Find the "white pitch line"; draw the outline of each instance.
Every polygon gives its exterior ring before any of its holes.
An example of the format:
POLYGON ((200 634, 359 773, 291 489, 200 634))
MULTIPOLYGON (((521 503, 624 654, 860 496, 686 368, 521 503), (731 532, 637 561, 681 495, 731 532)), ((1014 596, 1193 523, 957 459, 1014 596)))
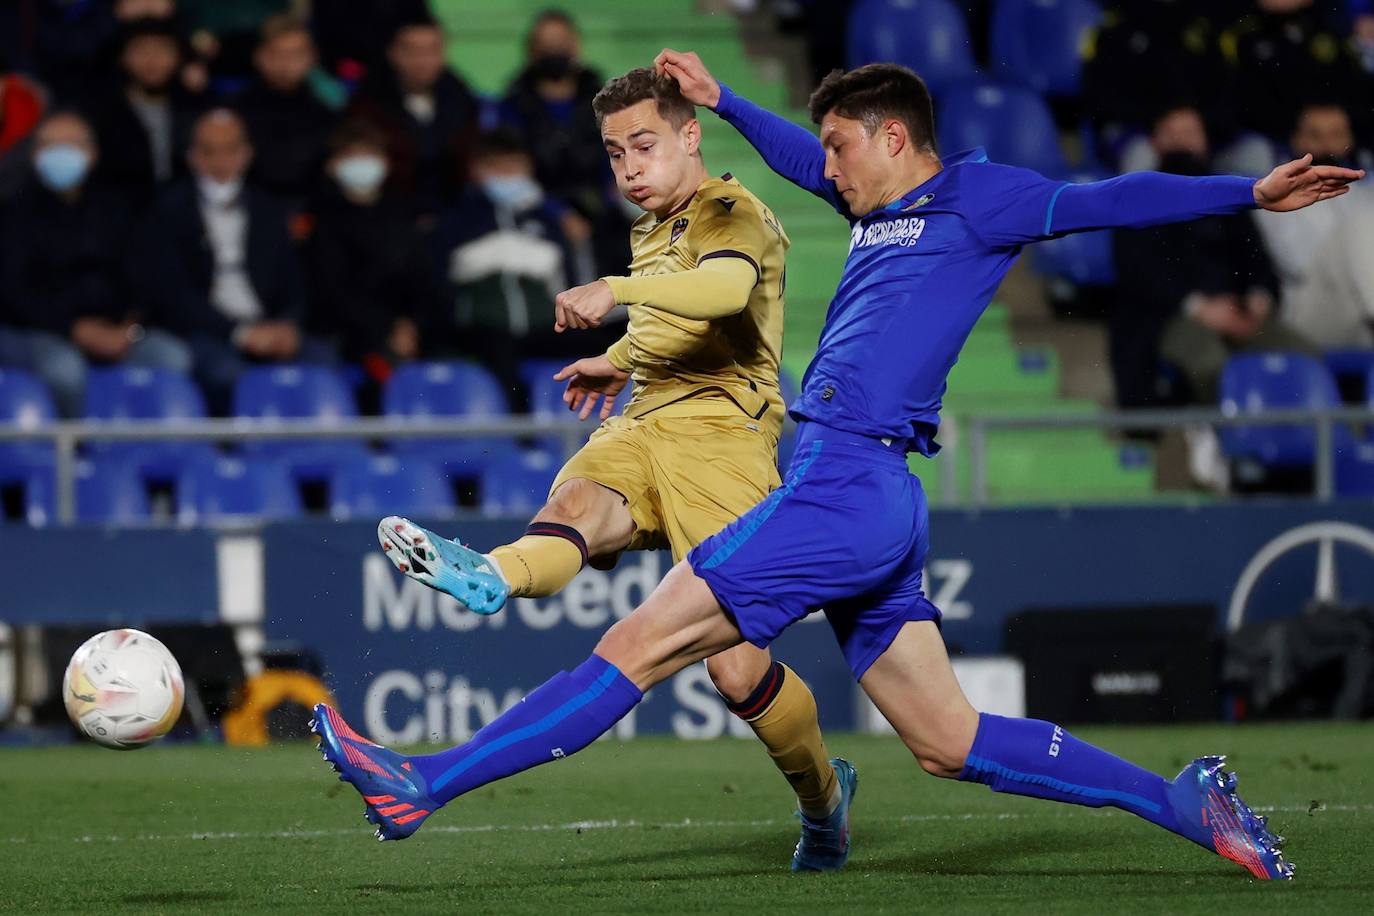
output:
MULTIPOLYGON (((653 822, 630 819, 591 820, 554 824, 508 825, 504 824, 469 825, 435 825, 425 828, 425 834, 464 834, 508 832, 525 833, 607 830, 649 829, 731 829, 787 826, 796 822, 792 819, 725 820, 696 820, 687 818, 680 821, 653 822)), ((108 843, 209 840, 310 839, 366 834, 365 829, 293 830, 254 832, 197 832, 182 834, 152 834, 92 836, 88 835, 69 838, 72 843, 108 843)), ((1030 815, 1010 812, 1001 813, 917 814, 890 817, 862 818, 865 823, 904 823, 985 820, 1014 820, 1086 816, 1089 812, 1070 808, 1059 812, 1030 815)), ((1374 804, 1358 805, 1324 805, 1318 809, 1319 813, 1349 813, 1374 811, 1374 804)), ((1256 806, 1252 810, 1263 813, 1310 813, 1310 805, 1288 805, 1284 806, 1256 806)), ((7 837, 4 842, 21 846, 35 841, 28 837, 7 837)), ((1093 816, 1109 816, 1125 812, 1108 810, 1096 812, 1093 816)))

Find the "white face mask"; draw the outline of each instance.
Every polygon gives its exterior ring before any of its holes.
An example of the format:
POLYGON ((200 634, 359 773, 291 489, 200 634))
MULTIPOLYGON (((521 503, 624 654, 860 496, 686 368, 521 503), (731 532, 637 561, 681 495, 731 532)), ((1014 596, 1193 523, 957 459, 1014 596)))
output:
POLYGON ((204 200, 213 205, 222 207, 231 204, 239 195, 243 186, 243 179, 239 177, 224 182, 218 181, 207 176, 199 176, 197 180, 198 190, 204 200))
POLYGON ((380 187, 389 172, 386 158, 375 155, 353 155, 339 160, 333 168, 333 175, 337 182, 347 191, 363 195, 370 195, 380 187))

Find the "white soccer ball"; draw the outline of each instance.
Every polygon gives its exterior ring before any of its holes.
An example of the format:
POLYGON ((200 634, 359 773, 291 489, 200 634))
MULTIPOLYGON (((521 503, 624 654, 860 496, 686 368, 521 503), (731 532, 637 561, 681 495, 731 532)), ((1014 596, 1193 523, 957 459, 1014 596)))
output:
POLYGON ((102 632, 90 638, 74 653, 63 678, 63 698, 70 719, 82 732, 101 745, 117 749, 135 749, 165 735, 179 718, 183 703, 184 681, 178 662, 162 643, 147 633, 128 628, 102 632))

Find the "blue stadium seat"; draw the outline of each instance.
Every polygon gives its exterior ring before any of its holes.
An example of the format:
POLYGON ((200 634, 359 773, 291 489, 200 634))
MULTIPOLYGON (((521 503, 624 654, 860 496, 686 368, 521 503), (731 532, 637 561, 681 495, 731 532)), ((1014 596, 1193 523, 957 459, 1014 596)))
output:
MULTIPOLYGON (((461 418, 484 419, 502 418, 509 415, 509 403, 497 380, 481 365, 463 362, 430 362, 401 365, 389 382, 383 396, 383 410, 387 417, 420 418, 461 418)), ((438 463, 447 474, 457 477, 476 477, 487 464, 505 460, 516 447, 512 439, 499 437, 470 437, 442 439, 397 439, 390 449, 400 457, 415 456, 438 463)))
POLYGON ((958 6, 949 0, 860 0, 849 14, 848 27, 847 60, 850 69, 871 62, 888 62, 906 65, 920 74, 934 94, 938 95, 956 83, 978 76, 965 17, 958 6))
MULTIPOLYGON (((1068 235, 1035 244, 1031 250, 1035 266, 1041 273, 1066 280, 1078 286, 1112 286, 1117 280, 1112 231, 1108 230, 1091 232, 1068 235)), ((1107 176, 1093 175, 1073 175, 1074 181, 1093 181, 1107 176)))
POLYGON ((543 449, 521 451, 513 460, 489 467, 482 475, 480 493, 481 509, 485 514, 495 516, 511 515, 530 516, 544 505, 560 466, 559 462, 543 449))
MULTIPOLYGON (((1310 357, 1296 354, 1269 353, 1237 355, 1228 361, 1221 379, 1221 410, 1230 415, 1259 414, 1276 409, 1320 409, 1338 406, 1340 402, 1334 380, 1322 363, 1310 357)), ((1299 468, 1312 466, 1315 454, 1315 429, 1310 425, 1256 426, 1226 427, 1219 431, 1224 453, 1234 459, 1250 459, 1270 468, 1299 468)), ((1351 445, 1348 430, 1338 426, 1334 438, 1336 447, 1343 450, 1351 445)))
POLYGON ((979 146, 984 147, 991 161, 1032 169, 1050 177, 1065 177, 1068 171, 1052 115, 1044 100, 1034 92, 1023 87, 987 82, 972 82, 953 87, 940 98, 937 116, 937 135, 941 153, 949 154, 979 146))
MULTIPOLYGON (((357 417, 358 411, 353 393, 340 375, 331 368, 310 364, 251 368, 237 382, 233 403, 235 416, 265 420, 313 420, 326 423, 336 423, 357 417)), ((339 466, 365 460, 371 454, 363 442, 356 440, 322 440, 314 442, 250 441, 243 445, 246 453, 287 463, 295 479, 314 481, 327 480, 339 466)))
POLYGON ((269 461, 218 457, 194 463, 184 469, 177 482, 177 518, 184 523, 210 523, 246 519, 277 519, 298 517, 303 510, 298 490, 285 466, 269 461))
MULTIPOLYGON (((28 430, 38 428, 56 421, 56 410, 52 398, 46 387, 34 376, 20 370, 0 369, 0 425, 28 430)), ((0 484, 26 483, 34 469, 50 468, 54 460, 54 450, 51 445, 39 442, 0 443, 0 484)))
MULTIPOLYGON (((76 463, 76 498, 77 518, 78 522, 121 525, 147 523, 151 514, 147 491, 136 467, 119 460, 83 459, 76 463)), ((25 498, 26 520, 37 527, 57 521, 56 478, 54 468, 34 469, 27 483, 25 498)))
POLYGON ((337 519, 360 517, 376 519, 393 514, 427 517, 451 514, 455 508, 454 492, 448 482, 434 465, 414 458, 403 462, 393 456, 372 456, 367 459, 338 466, 333 475, 330 488, 330 506, 332 515, 337 519))
MULTIPOLYGON (((85 415, 88 420, 105 421, 194 421, 206 417, 205 401, 198 387, 188 376, 166 370, 143 367, 94 368, 89 374, 85 396, 85 415)), ((200 442, 159 441, 155 442, 95 442, 91 448, 93 454, 131 464, 145 480, 165 481, 173 479, 189 464, 212 459, 217 452, 211 444, 200 442)))
POLYGON ((1076 96, 1080 90, 1084 49, 1093 31, 1103 17, 1102 7, 1093 0, 998 0, 993 11, 991 27, 991 58, 994 71, 999 79, 1025 85, 1039 93, 1055 96, 1076 96))
POLYGON ((1324 352, 1322 356, 1323 362, 1337 380, 1339 387, 1348 400, 1367 401, 1374 397, 1374 387, 1369 387, 1369 380, 1374 377, 1374 351, 1362 349, 1343 349, 1324 352))
POLYGON ((1335 461, 1335 490, 1338 495, 1366 497, 1374 496, 1374 442, 1362 442, 1343 445, 1336 450, 1335 461))

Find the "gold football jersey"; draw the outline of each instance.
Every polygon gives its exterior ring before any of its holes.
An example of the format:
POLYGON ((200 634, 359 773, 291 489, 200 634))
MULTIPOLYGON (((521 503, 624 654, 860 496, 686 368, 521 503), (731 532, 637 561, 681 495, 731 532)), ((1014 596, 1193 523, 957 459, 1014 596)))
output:
POLYGON ((713 257, 738 257, 752 264, 758 278, 743 312, 713 320, 690 320, 655 308, 652 302, 630 302, 628 330, 635 394, 624 415, 635 418, 671 406, 673 414, 688 415, 742 411, 780 435, 784 407, 778 383, 784 316, 785 254, 790 242, 772 211, 729 174, 704 182, 685 206, 659 221, 651 212, 640 217, 631 228, 631 276, 652 275, 690 270, 713 257))

